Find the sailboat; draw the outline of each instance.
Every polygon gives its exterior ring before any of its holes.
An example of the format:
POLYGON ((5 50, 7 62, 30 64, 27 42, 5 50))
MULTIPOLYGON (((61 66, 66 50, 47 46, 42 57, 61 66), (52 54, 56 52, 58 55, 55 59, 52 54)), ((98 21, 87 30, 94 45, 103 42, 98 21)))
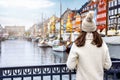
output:
POLYGON ((49 46, 45 40, 41 40, 43 41, 39 41, 41 42, 37 45, 40 47, 51 47, 50 44, 49 46))
MULTIPOLYGON (((68 40, 64 41, 60 39, 61 40, 55 40, 53 44, 54 44, 52 49, 54 50, 52 51, 66 51, 66 45, 67 41, 68 40)), ((70 19, 70 15, 68 15, 67 23, 66 24, 66 28, 67 32, 71 32, 69 33, 67 33, 68 35, 67 39, 68 37, 70 40, 69 36, 70 38, 69 34, 71 34, 72 32, 72 21, 70 19)), ((60 28, 63 24, 61 24, 62 22, 61 21, 63 20, 60 20, 60 28)), ((59 38, 61 38, 61 27, 60 30, 60 34, 59 38)), ((66 33, 65 35, 63 36, 66 36, 66 33)))
POLYGON ((47 30, 47 25, 44 21, 44 25, 42 21, 43 33, 42 31, 43 35, 42 33, 42 39, 43 40, 39 41, 38 46, 41 47, 53 47, 50 45, 48 45, 48 41, 46 37, 47 37, 47 32, 46 34, 47 30))
MULTIPOLYGON (((61 52, 62 50, 62 52, 66 50, 65 42, 61 40, 61 30, 60 28, 60 32, 57 39, 53 41, 52 51, 53 49, 53 51, 57 51, 61 52)), ((60 20, 60 25, 61 25, 61 21, 60 20)), ((53 29, 54 29, 54 28, 53 27, 53 29)), ((61 26, 60 26, 60 27, 61 27, 61 26)))
POLYGON ((66 26, 67 30, 66 28, 66 32, 69 32, 70 36, 69 37, 69 41, 67 41, 67 46, 65 47, 67 47, 66 51, 69 55, 69 52, 73 42, 74 42, 79 35, 80 30, 81 18, 79 14, 77 13, 75 16, 75 22, 72 26, 72 22, 70 21, 70 17, 68 15, 68 24, 66 26))
POLYGON ((66 46, 64 44, 66 43, 62 42, 58 41, 60 40, 54 40, 53 43, 53 48, 52 46, 53 51, 63 52, 66 51, 66 46))
POLYGON ((53 44, 55 45, 52 46, 54 47, 52 47, 53 51, 65 51, 66 50, 66 46, 65 46, 63 41, 62 40, 61 32, 62 24, 62 20, 61 16, 62 12, 62 4, 61 0, 60 1, 60 29, 59 33, 60 31, 58 39, 60 40, 55 40, 53 44), (56 44, 55 44, 54 43, 58 43, 56 44))

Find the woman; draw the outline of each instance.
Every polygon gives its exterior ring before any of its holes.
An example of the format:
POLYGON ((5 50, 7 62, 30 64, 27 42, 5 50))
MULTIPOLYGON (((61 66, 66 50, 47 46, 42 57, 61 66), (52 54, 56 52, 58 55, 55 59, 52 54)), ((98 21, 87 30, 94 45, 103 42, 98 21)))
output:
POLYGON ((105 69, 109 70, 112 64, 111 61, 109 54, 108 48, 106 44, 102 39, 101 37, 96 30, 97 29, 92 19, 93 19, 93 13, 94 12, 90 11, 85 18, 82 23, 81 31, 82 29, 82 31, 79 36, 75 41, 72 46, 66 63, 68 68, 71 70, 76 68, 77 72, 76 70, 76 80, 103 80, 104 70, 105 69))

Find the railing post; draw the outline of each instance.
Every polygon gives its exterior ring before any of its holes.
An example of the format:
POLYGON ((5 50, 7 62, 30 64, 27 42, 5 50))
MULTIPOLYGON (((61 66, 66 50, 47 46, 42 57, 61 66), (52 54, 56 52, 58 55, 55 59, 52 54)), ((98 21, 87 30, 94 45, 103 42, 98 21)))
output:
POLYGON ((2 77, 3 76, 2 69, 0 69, 0 80, 3 80, 2 77))
POLYGON ((52 70, 52 66, 51 69, 51 76, 50 74, 51 78, 50 80, 53 80, 53 76, 52 73, 53 75, 52 70))
POLYGON ((41 67, 41 80, 43 80, 43 67, 41 67))
POLYGON ((109 72, 105 71, 104 76, 104 80, 108 80, 108 73, 109 72))
POLYGON ((60 80, 62 80, 62 67, 58 67, 60 68, 60 80))
MULTIPOLYGON (((13 70, 11 70, 11 75, 13 75, 13 70)), ((13 80, 13 77, 10 79, 13 80)))
MULTIPOLYGON (((31 75, 33 75, 33 68, 31 68, 31 75)), ((31 76, 31 80, 33 80, 33 76, 31 76)))
POLYGON ((23 68, 22 71, 21 76, 22 74, 21 80, 25 79, 23 77, 23 68))
POLYGON ((113 80, 117 80, 116 73, 114 70, 113 79, 113 80))
POLYGON ((69 80, 72 80, 71 75, 71 70, 69 70, 69 80))

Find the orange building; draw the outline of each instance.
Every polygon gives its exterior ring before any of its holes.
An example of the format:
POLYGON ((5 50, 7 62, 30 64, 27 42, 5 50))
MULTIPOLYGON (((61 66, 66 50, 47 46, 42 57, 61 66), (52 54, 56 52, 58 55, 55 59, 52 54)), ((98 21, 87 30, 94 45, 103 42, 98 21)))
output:
POLYGON ((80 32, 81 21, 81 17, 80 14, 77 13, 75 17, 75 21, 74 28, 74 32, 80 32))
POLYGON ((73 27, 72 23, 71 16, 69 13, 68 16, 66 24, 66 32, 72 32, 72 27, 73 29, 72 25, 73 27))

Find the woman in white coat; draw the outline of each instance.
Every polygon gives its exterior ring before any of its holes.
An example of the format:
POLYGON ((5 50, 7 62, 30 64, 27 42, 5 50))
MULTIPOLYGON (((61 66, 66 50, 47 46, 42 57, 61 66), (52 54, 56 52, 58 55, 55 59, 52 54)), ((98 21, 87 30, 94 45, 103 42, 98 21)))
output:
POLYGON ((103 80, 104 76, 104 69, 110 69, 111 65, 112 65, 111 60, 109 54, 108 48, 106 44, 102 39, 101 37, 96 30, 97 29, 93 21, 93 11, 90 11, 85 18, 82 23, 82 27, 81 28, 82 31, 79 36, 74 42, 72 46, 66 63, 68 68, 71 70, 74 69, 76 69, 76 80, 103 80))

